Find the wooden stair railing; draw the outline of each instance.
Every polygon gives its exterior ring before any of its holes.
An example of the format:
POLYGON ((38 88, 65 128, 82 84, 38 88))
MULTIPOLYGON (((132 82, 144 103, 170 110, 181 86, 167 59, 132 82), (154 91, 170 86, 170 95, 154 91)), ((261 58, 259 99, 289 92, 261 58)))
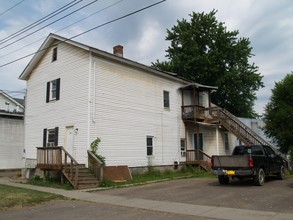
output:
POLYGON ((208 172, 211 171, 210 165, 211 161, 211 157, 207 154, 201 150, 186 150, 186 163, 189 164, 197 164, 203 169, 208 172))
POLYGON ((242 122, 235 116, 226 110, 222 109, 218 107, 213 107, 211 113, 212 117, 216 117, 219 121, 221 125, 222 125, 229 131, 238 137, 243 143, 248 144, 257 144, 266 145, 272 147, 272 145, 262 138, 249 127, 242 122))
POLYGON ((62 173, 74 188, 75 189, 79 188, 78 187, 79 165, 77 161, 61 146, 57 146, 53 147, 37 147, 37 168, 39 168, 43 170, 57 170, 62 172, 62 173))
POLYGON ((96 178, 98 178, 99 181, 103 180, 103 171, 104 163, 97 158, 90 150, 87 151, 88 155, 88 167, 91 173, 93 173, 96 178))
POLYGON ((78 187, 79 166, 78 162, 62 147, 60 147, 63 153, 63 166, 62 173, 75 189, 79 188, 78 187))

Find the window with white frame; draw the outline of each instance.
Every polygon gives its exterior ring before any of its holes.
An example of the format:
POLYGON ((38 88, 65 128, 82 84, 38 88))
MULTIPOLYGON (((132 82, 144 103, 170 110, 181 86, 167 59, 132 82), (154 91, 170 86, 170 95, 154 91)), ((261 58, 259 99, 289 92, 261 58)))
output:
POLYGON ((184 157, 186 156, 186 139, 185 138, 181 138, 180 142, 181 156, 184 157))
POLYGON ((147 136, 146 140, 147 152, 147 156, 152 156, 153 154, 153 137, 151 136, 147 136))
POLYGON ((167 91, 163 91, 163 97, 164 101, 163 99, 164 104, 164 108, 167 109, 171 108, 170 107, 170 105, 169 92, 167 91))
POLYGON ((59 128, 57 127, 53 128, 47 128, 49 129, 45 128, 43 131, 43 147, 51 147, 58 146, 58 134, 59 128))
POLYGON ((58 79, 57 79, 47 82, 46 95, 46 101, 47 103, 51 101, 58 100, 60 99, 60 81, 61 81, 59 77, 58 79))

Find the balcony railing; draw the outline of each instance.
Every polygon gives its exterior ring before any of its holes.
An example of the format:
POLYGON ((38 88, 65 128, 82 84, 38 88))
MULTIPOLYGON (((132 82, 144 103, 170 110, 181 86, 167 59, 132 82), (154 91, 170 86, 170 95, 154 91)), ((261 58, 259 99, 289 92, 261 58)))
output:
POLYGON ((196 105, 189 105, 187 106, 182 106, 182 119, 185 120, 189 120, 204 119, 205 117, 205 112, 207 109, 205 107, 196 105))

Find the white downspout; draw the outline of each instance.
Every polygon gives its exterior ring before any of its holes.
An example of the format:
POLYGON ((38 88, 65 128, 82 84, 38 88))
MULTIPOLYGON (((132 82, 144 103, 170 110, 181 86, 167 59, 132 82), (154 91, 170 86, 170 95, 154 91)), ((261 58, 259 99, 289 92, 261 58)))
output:
POLYGON ((90 143, 90 131, 91 115, 91 84, 92 68, 92 54, 90 50, 89 55, 89 74, 88 79, 89 77, 88 86, 88 113, 87 117, 88 115, 87 130, 87 139, 86 150, 89 149, 90 143))
POLYGON ((96 62, 93 62, 93 93, 92 108, 92 122, 95 123, 96 111, 96 62))

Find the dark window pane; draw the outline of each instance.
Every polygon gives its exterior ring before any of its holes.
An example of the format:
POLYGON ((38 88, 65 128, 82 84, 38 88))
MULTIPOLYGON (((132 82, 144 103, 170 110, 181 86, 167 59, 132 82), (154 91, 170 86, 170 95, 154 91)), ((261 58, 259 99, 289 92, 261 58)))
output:
POLYGON ((147 146, 152 146, 153 145, 152 142, 152 138, 147 138, 147 146))
POLYGON ((169 108, 170 106, 169 96, 169 92, 168 91, 164 91, 164 106, 165 108, 169 108))
POLYGON ((56 61, 57 59, 57 47, 55 48, 53 48, 52 58, 52 62, 56 61))
POLYGON ((147 156, 149 156, 153 155, 153 147, 147 147, 147 156))

